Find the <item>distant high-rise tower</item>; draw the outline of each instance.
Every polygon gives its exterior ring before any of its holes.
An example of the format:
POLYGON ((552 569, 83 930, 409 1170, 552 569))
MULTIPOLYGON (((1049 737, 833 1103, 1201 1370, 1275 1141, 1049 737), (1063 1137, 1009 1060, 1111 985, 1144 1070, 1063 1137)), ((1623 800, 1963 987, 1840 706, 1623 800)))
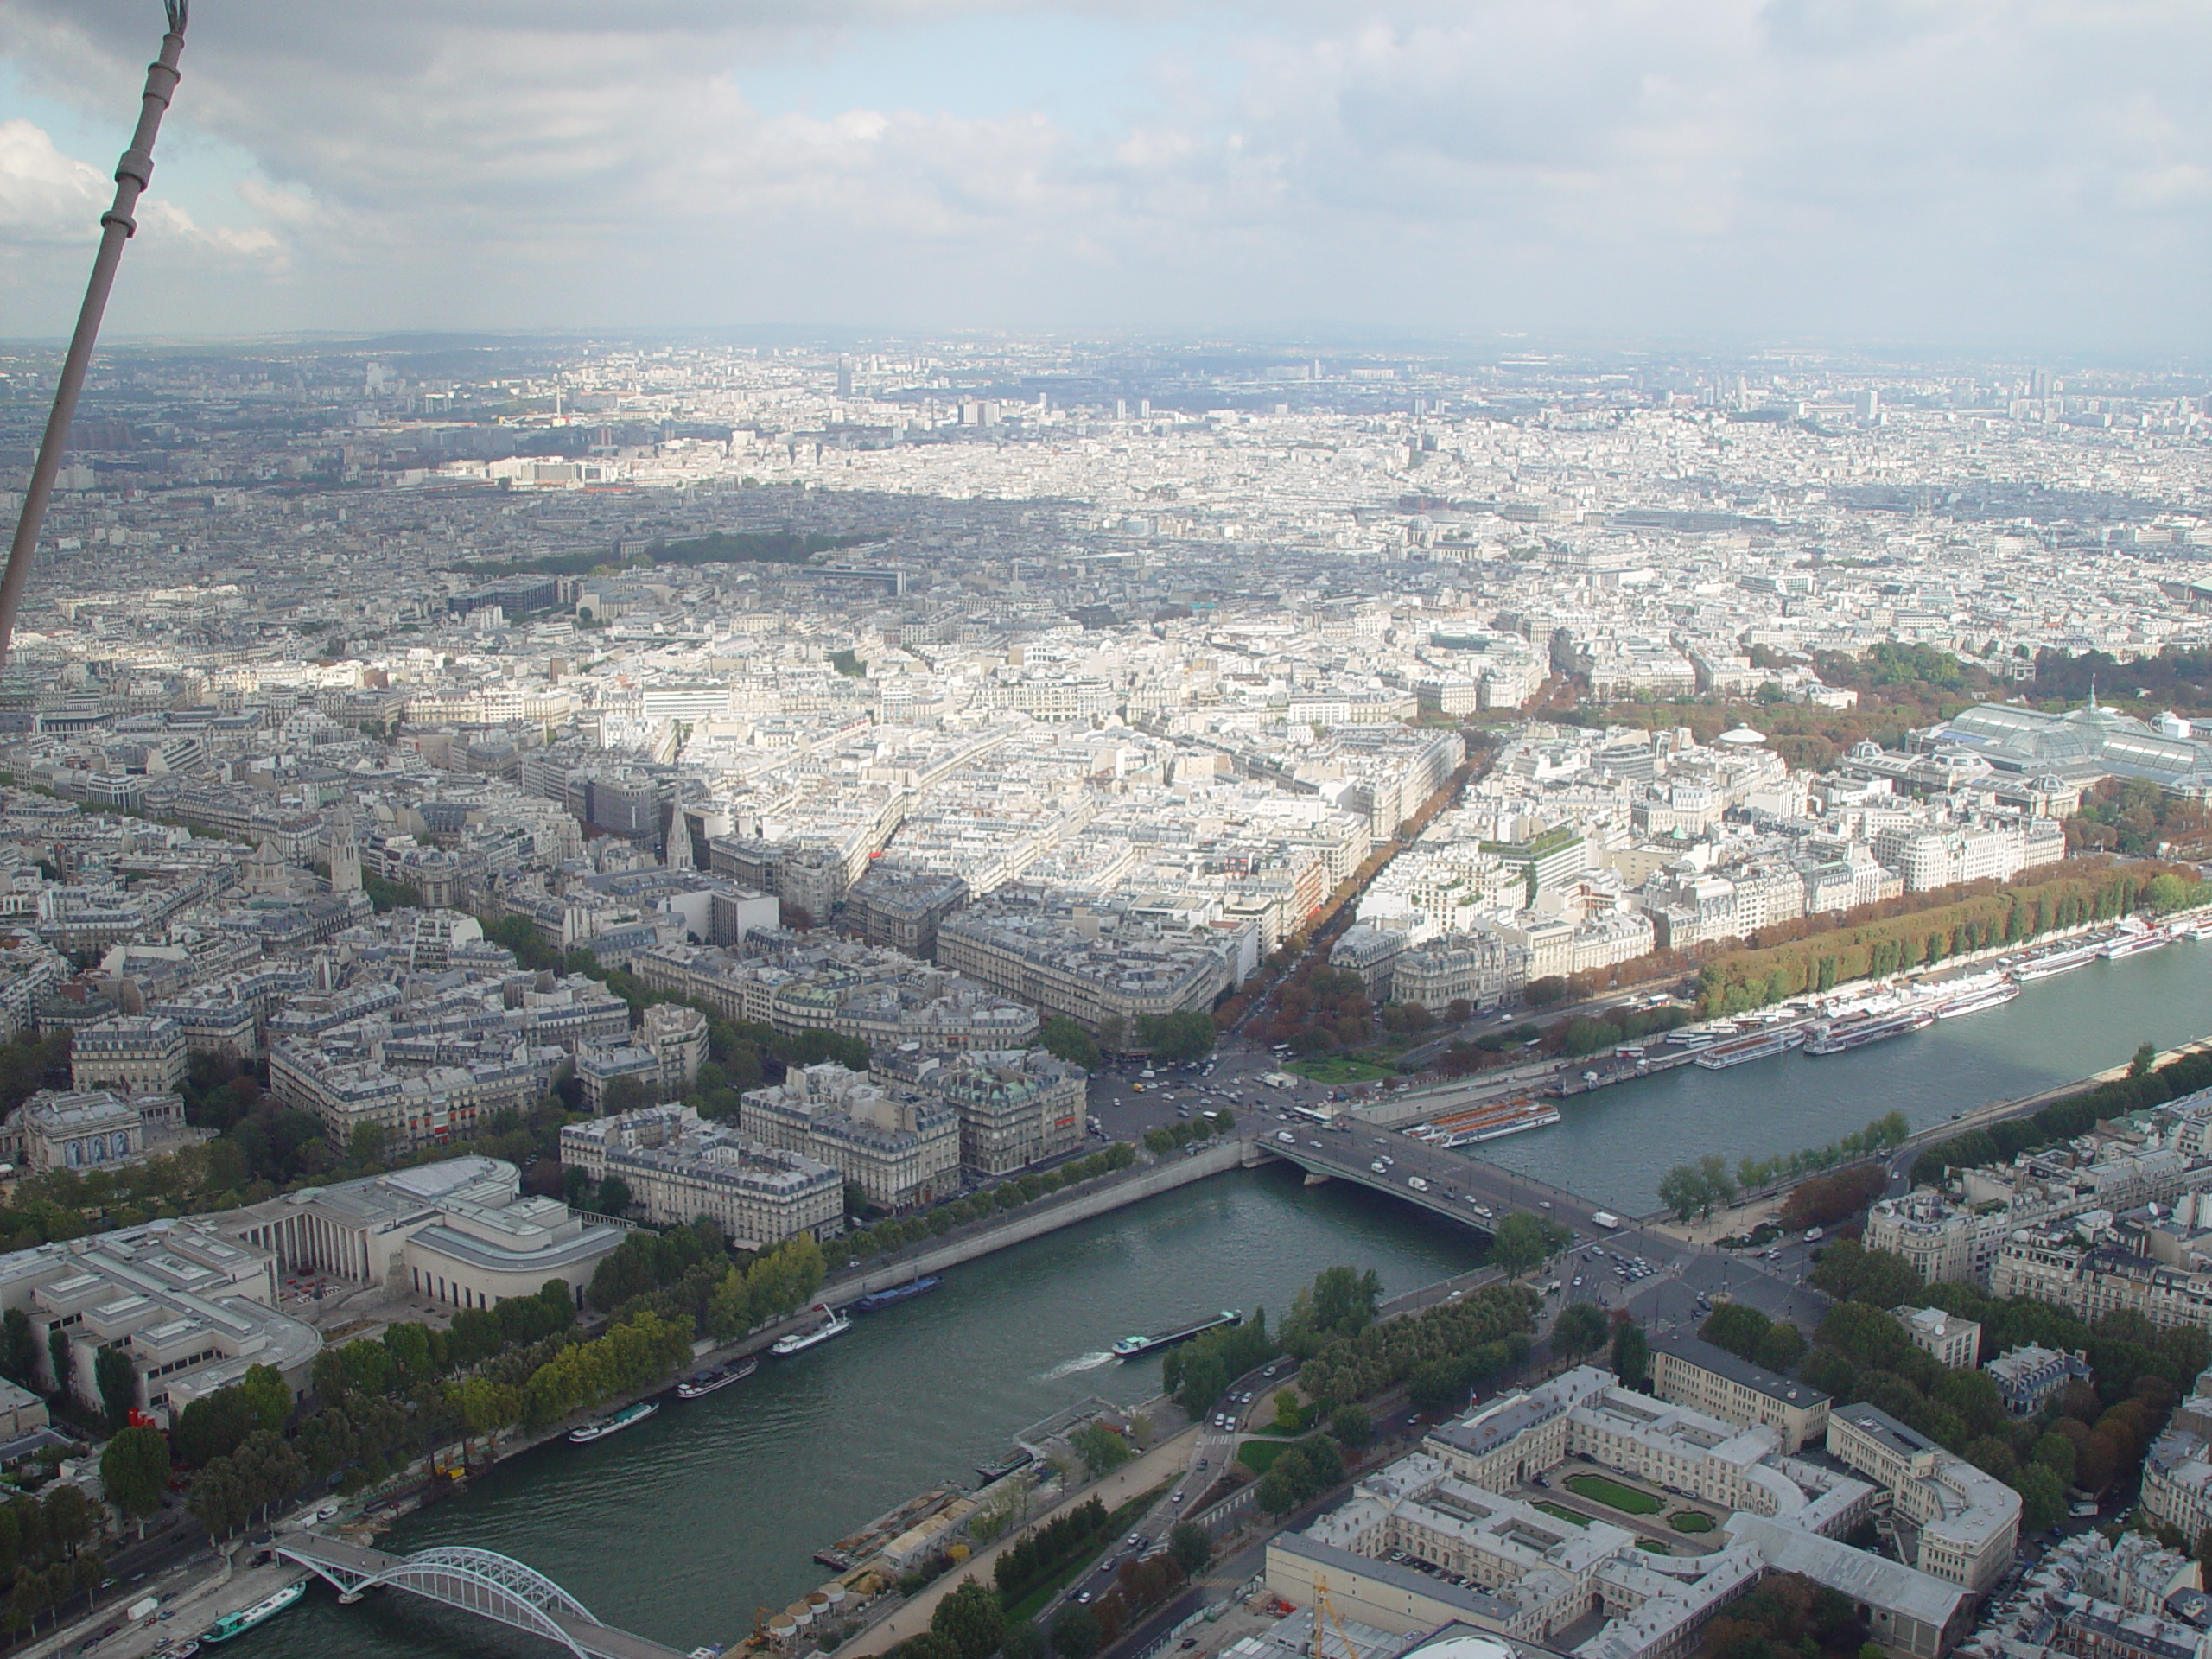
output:
POLYGON ((359 891, 363 886, 359 850, 353 835, 349 816, 342 812, 329 830, 327 850, 330 889, 334 894, 359 891))
POLYGON ((849 399, 854 396, 853 364, 850 357, 840 356, 837 367, 837 395, 842 399, 849 399))

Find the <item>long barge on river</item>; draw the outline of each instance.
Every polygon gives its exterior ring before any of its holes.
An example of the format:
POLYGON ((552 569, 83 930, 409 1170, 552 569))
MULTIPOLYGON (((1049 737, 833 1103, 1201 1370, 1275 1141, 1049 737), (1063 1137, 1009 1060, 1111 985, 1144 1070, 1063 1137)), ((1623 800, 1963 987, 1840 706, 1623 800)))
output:
POLYGON ((2099 959, 2104 946, 2101 943, 2051 952, 2022 962, 2011 969, 2013 979, 2023 984, 2046 978, 2088 965, 2099 959))
POLYGON ((1135 1335, 1122 1338, 1113 1344, 1112 1352, 1116 1358, 1130 1359, 1190 1340, 1211 1330, 1241 1325, 1242 1316, 1237 1311, 1226 1310, 1189 1325, 1154 1335, 1135 1335))
POLYGON ((1407 1136, 1449 1150, 1468 1146, 1510 1135, 1555 1124, 1562 1120, 1557 1106, 1529 1094, 1522 1094, 1441 1115, 1402 1130, 1407 1136))
POLYGON ((938 1275, 924 1275, 900 1284, 863 1294, 849 1305, 851 1312, 864 1313, 880 1311, 936 1290, 944 1282, 938 1275))
POLYGON ((1837 1022, 1808 1039, 1803 1051, 1810 1056, 1833 1055, 1923 1029, 1934 1023, 1936 1016, 1933 1009, 1923 1007, 1847 1022, 1837 1022))
POLYGON ((1802 1026, 1786 1026, 1700 1048, 1694 1057, 1694 1063, 1700 1068, 1717 1071, 1783 1054, 1807 1043, 1807 1030, 1802 1026))

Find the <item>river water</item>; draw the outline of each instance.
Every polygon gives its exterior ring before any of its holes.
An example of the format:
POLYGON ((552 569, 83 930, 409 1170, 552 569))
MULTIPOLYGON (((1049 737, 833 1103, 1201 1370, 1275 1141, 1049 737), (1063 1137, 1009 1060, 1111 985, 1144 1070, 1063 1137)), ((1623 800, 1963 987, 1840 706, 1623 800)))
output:
POLYGON ((2164 1049, 2212 1033, 2212 944, 2182 943, 2116 962, 2101 962, 2025 986, 2011 1003, 1842 1054, 1815 1058, 1799 1052, 1715 1072, 1690 1065, 1567 1099, 1560 1125, 1484 1145, 1484 1158, 1629 1212, 1647 1213, 1658 1208, 1657 1182, 1668 1167, 1712 1150, 1731 1163, 1825 1145, 1894 1109, 1917 1129, 1992 1101, 2018 1098, 2125 1062, 2145 1039, 2164 1049))
MULTIPOLYGON (((678 1648, 732 1639, 750 1630, 756 1606, 776 1611, 832 1576, 810 1554, 930 1484, 975 1481, 974 1465, 1006 1453, 1013 1433, 1090 1395, 1128 1404, 1158 1392, 1160 1358, 1115 1363, 1104 1352, 1116 1338, 1219 1309, 1264 1304, 1273 1318, 1325 1266, 1372 1265, 1392 1295, 1475 1265, 1478 1240, 1448 1222, 1345 1184, 1305 1189, 1296 1171, 1279 1166, 1217 1178, 954 1269, 936 1294, 856 1320, 848 1335, 791 1359, 765 1358, 754 1376, 698 1402, 666 1402, 658 1416, 608 1440, 582 1447, 557 1443, 525 1454, 465 1493, 405 1522, 382 1542, 402 1552, 436 1543, 470 1543, 512 1555, 548 1573, 604 1621, 678 1648)), ((226 1655, 368 1659, 550 1651, 542 1645, 407 1597, 379 1594, 345 1609, 319 1586, 293 1611, 223 1649, 226 1655)))
MULTIPOLYGON (((778 1611, 829 1577, 810 1554, 930 1484, 972 1480, 975 1464, 1005 1452, 1012 1433, 1090 1395, 1129 1403, 1157 1391, 1159 1360, 1115 1363, 1103 1352, 1114 1338, 1227 1306, 1280 1308, 1324 1266, 1374 1266, 1393 1294, 1473 1265, 1475 1241, 1447 1222, 1344 1184, 1307 1188, 1281 1166, 1215 1179, 951 1271, 937 1294, 857 1321, 849 1334, 791 1360, 765 1359, 754 1377, 699 1402, 667 1402, 658 1416, 601 1445, 539 1448, 431 1511, 408 1519, 381 1541, 397 1551, 465 1542, 506 1553, 545 1572, 606 1621, 681 1649, 743 1635, 759 1606, 778 1611)), ((2212 1031, 2212 945, 2182 944, 2033 984, 2009 1005, 1839 1057, 1791 1055, 1715 1073, 1692 1065, 1567 1101, 1561 1125, 1484 1146, 1484 1155, 1625 1210, 1649 1211, 1665 1167, 1710 1149, 1734 1160, 1824 1143, 1893 1109, 1919 1128, 1993 1099, 2016 1097, 2125 1060, 2144 1039, 2168 1047, 2212 1031)), ((225 1649, 238 1659, 454 1659, 547 1654, 545 1644, 404 1596, 381 1595, 342 1610, 320 1585, 297 1607, 225 1649)))

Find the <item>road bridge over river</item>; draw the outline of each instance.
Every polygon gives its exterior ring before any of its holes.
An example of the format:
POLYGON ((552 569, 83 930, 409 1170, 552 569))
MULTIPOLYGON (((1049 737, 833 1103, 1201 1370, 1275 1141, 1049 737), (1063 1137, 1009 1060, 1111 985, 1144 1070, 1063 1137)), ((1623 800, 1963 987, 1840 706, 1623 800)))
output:
POLYGON ((1592 1219, 1604 1207, 1574 1193, 1493 1163, 1354 1121, 1339 1128, 1299 1122, 1280 1129, 1268 1125, 1255 1143, 1260 1149, 1297 1166, 1310 1175, 1345 1180, 1376 1190, 1487 1234, 1497 1218, 1513 1210, 1529 1211, 1558 1221, 1583 1235, 1605 1231, 1592 1219), (1379 1172, 1372 1166, 1387 1159, 1389 1166, 1379 1172))
POLYGON ((1729 1295, 1749 1300, 1780 1318, 1816 1314, 1827 1300, 1796 1282, 1803 1263, 1796 1260, 1775 1265, 1691 1244, 1634 1217, 1614 1217, 1625 1224, 1609 1227, 1596 1221, 1604 1207, 1592 1200, 1461 1151, 1452 1151, 1353 1120, 1338 1128, 1262 1119, 1264 1126, 1254 1147, 1305 1170, 1308 1179, 1351 1182, 1487 1235, 1499 1218, 1516 1209, 1562 1224, 1576 1241, 1540 1280, 1557 1278, 1563 1294, 1550 1307, 1581 1299, 1628 1310, 1656 1329, 1692 1327, 1702 1315, 1694 1305, 1699 1295, 1729 1295), (1634 1281, 1613 1259, 1615 1255, 1642 1258, 1650 1271, 1634 1281))
POLYGON ((580 1659, 685 1659, 677 1650, 601 1624, 575 1598, 533 1568, 493 1552, 466 1547, 440 1546, 404 1556, 310 1532, 292 1532, 277 1535, 271 1546, 276 1555, 306 1567, 336 1587, 349 1602, 372 1588, 391 1587, 543 1637, 580 1659))

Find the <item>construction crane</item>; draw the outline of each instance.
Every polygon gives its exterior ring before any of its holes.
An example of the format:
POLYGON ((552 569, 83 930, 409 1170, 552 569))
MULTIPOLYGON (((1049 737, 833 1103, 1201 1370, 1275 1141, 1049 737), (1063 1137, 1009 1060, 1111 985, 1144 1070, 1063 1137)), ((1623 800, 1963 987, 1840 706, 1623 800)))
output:
POLYGON ((1311 1659, 1329 1659, 1325 1648, 1325 1621, 1334 1629, 1343 1646, 1342 1659, 1360 1659, 1360 1652, 1350 1637, 1329 1596, 1325 1575, 1317 1573, 1314 1582, 1314 1611, 1311 1659))

